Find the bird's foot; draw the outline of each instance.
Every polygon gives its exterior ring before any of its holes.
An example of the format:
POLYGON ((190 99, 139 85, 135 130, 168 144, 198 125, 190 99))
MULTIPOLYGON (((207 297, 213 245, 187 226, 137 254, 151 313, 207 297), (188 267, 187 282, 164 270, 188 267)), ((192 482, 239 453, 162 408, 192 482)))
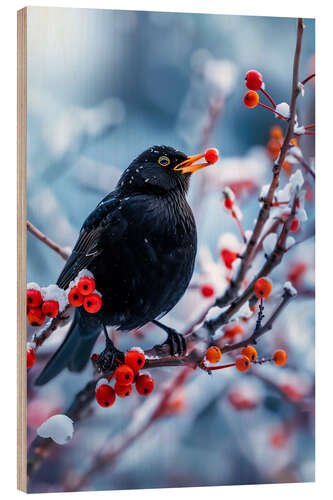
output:
POLYGON ((186 355, 187 347, 185 338, 179 333, 176 330, 165 325, 156 320, 152 322, 158 326, 166 332, 168 336, 165 342, 160 346, 168 345, 170 349, 171 356, 180 356, 182 357, 186 355))
POLYGON ((105 348, 101 353, 96 361, 96 367, 99 372, 106 372, 113 371, 118 366, 124 362, 124 353, 116 348, 108 335, 107 331, 105 326, 103 325, 106 343, 105 348))

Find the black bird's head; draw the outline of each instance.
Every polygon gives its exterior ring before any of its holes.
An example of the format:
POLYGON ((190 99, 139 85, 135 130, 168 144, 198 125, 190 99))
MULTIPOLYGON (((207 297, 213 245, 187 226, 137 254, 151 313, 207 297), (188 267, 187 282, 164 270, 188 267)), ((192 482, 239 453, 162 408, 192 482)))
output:
POLYGON ((125 193, 142 192, 163 192, 177 190, 184 194, 188 191, 190 175, 197 170, 201 169, 215 162, 217 158, 213 161, 207 161, 203 163, 196 163, 201 159, 205 158, 205 154, 195 155, 189 156, 184 153, 169 146, 154 146, 141 153, 129 166, 124 172, 118 183, 118 189, 125 193))

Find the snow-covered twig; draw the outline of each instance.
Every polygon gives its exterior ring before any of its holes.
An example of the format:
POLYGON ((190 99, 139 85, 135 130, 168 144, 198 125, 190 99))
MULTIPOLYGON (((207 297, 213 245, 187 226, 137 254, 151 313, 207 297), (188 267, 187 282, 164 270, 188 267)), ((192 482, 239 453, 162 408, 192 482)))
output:
POLYGON ((306 161, 295 153, 291 153, 291 156, 293 156, 305 170, 308 173, 312 176, 315 181, 315 173, 311 167, 312 166, 308 165, 306 161))

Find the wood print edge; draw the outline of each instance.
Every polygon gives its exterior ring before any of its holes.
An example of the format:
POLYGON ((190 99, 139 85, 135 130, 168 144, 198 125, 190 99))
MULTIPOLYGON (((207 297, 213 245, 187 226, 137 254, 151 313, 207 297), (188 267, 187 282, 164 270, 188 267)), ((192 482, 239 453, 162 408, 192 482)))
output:
POLYGON ((27 492, 27 434, 26 415, 27 393, 26 350, 26 227, 26 160, 27 138, 27 7, 17 11, 17 381, 18 385, 17 392, 17 488, 22 491, 27 492))

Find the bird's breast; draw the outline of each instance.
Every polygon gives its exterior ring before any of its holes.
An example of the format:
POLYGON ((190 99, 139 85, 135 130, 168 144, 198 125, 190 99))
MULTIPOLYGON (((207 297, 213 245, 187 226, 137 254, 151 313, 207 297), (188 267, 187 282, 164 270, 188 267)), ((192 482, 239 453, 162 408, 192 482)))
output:
POLYGON ((109 322, 119 324, 121 328, 130 329, 142 325, 168 311, 176 304, 185 292, 193 273, 197 243, 196 228, 192 212, 185 199, 175 197, 149 196, 132 200, 121 207, 121 216, 127 220, 126 230, 120 240, 114 241, 111 234, 105 237, 103 254, 97 259, 92 270, 95 275, 97 284, 103 295, 103 310, 111 317, 109 322), (98 265, 103 260, 104 266, 98 265))

